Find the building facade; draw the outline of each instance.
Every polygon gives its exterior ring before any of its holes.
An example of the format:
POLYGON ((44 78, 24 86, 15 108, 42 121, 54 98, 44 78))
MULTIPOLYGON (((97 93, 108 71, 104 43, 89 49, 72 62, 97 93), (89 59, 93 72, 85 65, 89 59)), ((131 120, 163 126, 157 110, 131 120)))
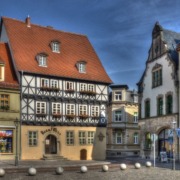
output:
MULTIPOLYGON (((160 152, 166 151, 168 157, 172 157, 172 144, 169 140, 169 134, 172 129, 172 122, 175 121, 176 123, 176 127, 179 127, 179 119, 178 114, 179 110, 178 103, 179 105, 178 98, 178 54, 176 50, 177 43, 180 39, 180 34, 175 32, 170 31, 163 28, 157 22, 153 28, 152 35, 152 42, 146 63, 146 67, 142 76, 138 84, 139 92, 140 116, 139 123, 141 127, 141 135, 142 139, 141 148, 141 156, 147 158, 153 158, 153 152, 151 136, 153 134, 157 134, 158 138, 156 142, 156 157, 160 157, 160 152)), ((175 151, 178 158, 179 156, 179 143, 176 137, 175 142, 175 151)))
POLYGON ((29 16, 24 22, 8 18, 2 18, 1 41, 7 42, 10 46, 11 52, 21 86, 21 129, 22 159, 30 159, 65 158, 73 160, 78 160, 105 159, 106 151, 106 131, 107 119, 106 115, 108 99, 108 86, 111 82, 87 37, 83 35, 55 30, 52 28, 31 24, 29 16))
POLYGON ((134 156, 139 156, 140 154, 140 129, 138 125, 138 97, 137 92, 133 90, 133 91, 129 90, 127 85, 110 85, 111 91, 111 95, 109 99, 108 114, 108 121, 107 132, 108 136, 107 147, 107 158, 117 157, 134 156))
POLYGON ((20 147, 19 149, 20 143, 19 135, 20 133, 20 122, 18 126, 19 127, 16 127, 14 122, 18 120, 19 120, 20 114, 20 90, 18 82, 12 65, 12 61, 9 53, 9 49, 7 44, 5 43, 0 43, 0 158, 3 159, 14 159, 16 154, 16 149, 19 156, 20 151, 20 147), (18 133, 18 136, 16 136, 16 133, 18 133), (18 131, 15 129, 18 128, 18 131))

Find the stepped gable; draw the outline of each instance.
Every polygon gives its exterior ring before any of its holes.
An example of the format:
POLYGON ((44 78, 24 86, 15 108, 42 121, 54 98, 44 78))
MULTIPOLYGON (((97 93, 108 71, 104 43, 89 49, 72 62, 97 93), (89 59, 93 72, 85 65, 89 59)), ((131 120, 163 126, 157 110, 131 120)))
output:
POLYGON ((2 24, 4 24, 12 51, 12 54, 18 71, 22 71, 47 75, 77 79, 100 82, 109 84, 112 83, 95 51, 92 46, 87 37, 83 35, 56 30, 50 27, 45 27, 33 24, 31 24, 30 19, 25 21, 21 21, 5 17, 2 17, 2 24), (36 58, 38 53, 44 52, 47 56, 47 67, 39 67, 36 58), (60 53, 56 53, 52 52, 50 44, 53 40, 60 42, 60 53), (76 66, 78 61, 82 61, 86 62, 86 73, 79 73, 76 66))

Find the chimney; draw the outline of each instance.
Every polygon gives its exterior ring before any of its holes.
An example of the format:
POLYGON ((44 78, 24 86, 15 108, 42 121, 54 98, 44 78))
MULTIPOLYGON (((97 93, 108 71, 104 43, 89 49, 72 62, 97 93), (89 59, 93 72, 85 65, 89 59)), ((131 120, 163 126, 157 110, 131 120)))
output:
POLYGON ((28 14, 28 16, 25 20, 25 22, 27 26, 27 27, 31 27, 30 16, 28 14))

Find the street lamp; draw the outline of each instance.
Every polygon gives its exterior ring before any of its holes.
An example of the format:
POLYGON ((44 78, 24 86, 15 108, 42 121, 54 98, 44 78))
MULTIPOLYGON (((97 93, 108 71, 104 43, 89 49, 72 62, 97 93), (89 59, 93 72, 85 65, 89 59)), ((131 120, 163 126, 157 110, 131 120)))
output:
POLYGON ((175 129, 176 122, 173 118, 173 121, 170 123, 172 123, 173 137, 172 149, 173 153, 173 157, 172 170, 175 170, 175 132, 176 134, 175 129))
POLYGON ((15 166, 18 166, 18 128, 19 122, 17 118, 16 119, 14 122, 16 129, 16 149, 15 162, 15 166))

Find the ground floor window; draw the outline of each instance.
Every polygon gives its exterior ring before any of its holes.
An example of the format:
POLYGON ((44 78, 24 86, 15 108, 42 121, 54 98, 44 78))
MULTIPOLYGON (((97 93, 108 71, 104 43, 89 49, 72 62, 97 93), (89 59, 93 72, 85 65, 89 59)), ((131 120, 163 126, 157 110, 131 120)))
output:
POLYGON ((89 144, 89 145, 94 143, 94 133, 95 135, 94 131, 79 131, 79 144, 82 145, 89 144))
POLYGON ((28 134, 29 142, 29 146, 37 146, 37 131, 29 131, 28 134))
POLYGON ((74 145, 74 132, 72 131, 66 131, 66 144, 69 145, 74 145))
POLYGON ((0 153, 13 153, 13 131, 11 130, 0 130, 0 153))

